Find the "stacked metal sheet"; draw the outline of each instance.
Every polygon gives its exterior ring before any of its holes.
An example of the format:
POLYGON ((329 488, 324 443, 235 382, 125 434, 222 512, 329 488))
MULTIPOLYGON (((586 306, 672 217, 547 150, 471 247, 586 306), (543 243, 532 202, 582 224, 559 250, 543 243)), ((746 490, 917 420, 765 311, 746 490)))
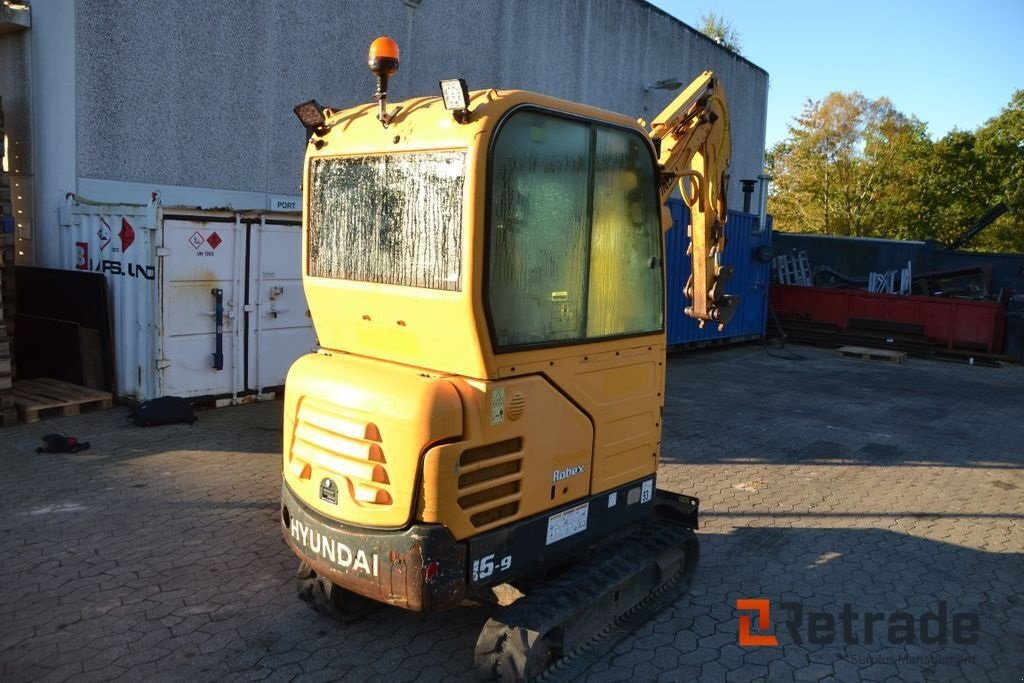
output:
POLYGON ((806 251, 800 251, 792 254, 779 254, 772 260, 774 281, 781 284, 796 285, 809 287, 814 285, 812 273, 806 251))

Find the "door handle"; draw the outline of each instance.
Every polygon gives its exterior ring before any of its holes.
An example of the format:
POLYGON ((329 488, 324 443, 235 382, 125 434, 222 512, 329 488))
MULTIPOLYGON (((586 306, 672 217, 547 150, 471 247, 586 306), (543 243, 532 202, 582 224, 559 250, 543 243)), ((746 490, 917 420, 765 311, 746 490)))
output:
MULTIPOLYGON (((229 308, 226 310, 222 310, 221 314, 225 319, 232 320, 237 317, 235 312, 229 308)), ((198 314, 203 315, 215 317, 219 314, 217 310, 212 310, 210 311, 202 311, 198 314)), ((230 301, 228 304, 229 307, 231 306, 230 301)))

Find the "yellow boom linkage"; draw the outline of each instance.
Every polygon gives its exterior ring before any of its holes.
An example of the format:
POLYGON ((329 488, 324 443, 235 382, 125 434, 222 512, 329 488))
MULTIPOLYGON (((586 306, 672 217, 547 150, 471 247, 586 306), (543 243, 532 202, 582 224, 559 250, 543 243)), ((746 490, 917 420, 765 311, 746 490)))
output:
POLYGON ((729 118, 723 90, 711 71, 705 71, 653 120, 650 135, 659 153, 658 159, 662 174, 660 185, 661 201, 665 203, 677 185, 691 213, 689 256, 692 262, 692 273, 684 292, 693 304, 685 309, 686 314, 699 320, 701 327, 707 321, 716 321, 720 331, 734 314, 740 298, 724 294, 725 284, 732 273, 732 267, 721 265, 721 255, 726 245, 725 226, 727 219, 726 203, 730 146, 729 118))

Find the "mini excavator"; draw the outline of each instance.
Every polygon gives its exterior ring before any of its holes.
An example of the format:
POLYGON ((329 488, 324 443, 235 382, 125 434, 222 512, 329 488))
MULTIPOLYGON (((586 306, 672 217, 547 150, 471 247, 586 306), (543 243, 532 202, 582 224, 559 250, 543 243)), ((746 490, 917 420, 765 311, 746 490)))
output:
POLYGON ((311 101, 294 108, 308 135, 303 181, 303 282, 320 349, 295 361, 288 375, 285 394, 281 530, 299 561, 298 596, 316 610, 346 620, 379 602, 419 612, 446 610, 474 600, 498 604, 475 646, 476 666, 486 678, 529 680, 668 585, 685 584, 698 565, 697 499, 657 489, 666 362, 664 232, 672 224, 664 203, 677 187, 692 213, 687 315, 722 327, 739 301, 723 291, 731 269, 719 262, 725 243, 729 123, 722 86, 711 72, 702 73, 651 124, 578 103, 518 90, 469 90, 463 79, 440 81, 440 95, 387 103, 388 80, 399 69, 399 47, 387 37, 372 42, 368 63, 377 80, 375 101, 338 111, 311 101))

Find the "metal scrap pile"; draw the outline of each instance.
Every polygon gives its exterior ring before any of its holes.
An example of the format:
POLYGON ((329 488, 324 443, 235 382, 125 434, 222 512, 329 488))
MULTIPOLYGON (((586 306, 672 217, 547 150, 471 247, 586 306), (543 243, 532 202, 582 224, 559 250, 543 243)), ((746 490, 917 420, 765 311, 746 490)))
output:
POLYGON ((773 258, 773 281, 780 284, 850 290, 860 290, 875 293, 945 297, 978 300, 994 298, 1000 293, 992 293, 992 268, 986 265, 914 274, 912 261, 908 261, 905 268, 880 272, 871 272, 866 276, 844 274, 826 264, 811 265, 806 251, 797 251, 792 254, 779 254, 773 258))

